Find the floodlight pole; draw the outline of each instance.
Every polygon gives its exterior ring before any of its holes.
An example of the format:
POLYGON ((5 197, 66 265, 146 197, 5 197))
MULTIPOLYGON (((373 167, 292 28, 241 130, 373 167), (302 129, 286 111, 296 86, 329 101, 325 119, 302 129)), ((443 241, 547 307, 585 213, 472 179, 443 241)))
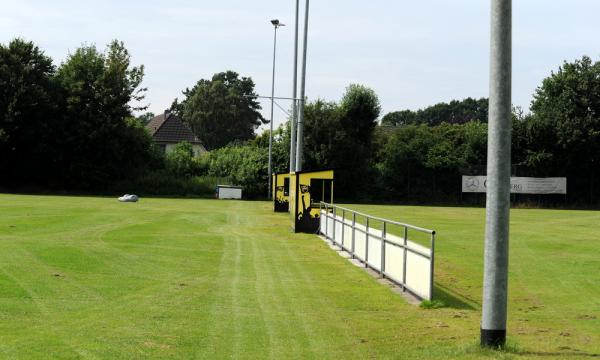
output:
POLYGON ((276 58, 277 28, 284 25, 279 22, 279 20, 270 20, 274 27, 274 37, 273 56, 272 79, 272 88, 271 103, 270 122, 269 145, 268 170, 268 199, 272 199, 272 149, 274 113, 274 102, 275 80, 276 58))
MULTIPOLYGON (((293 108, 291 121, 290 128, 290 160, 289 169, 290 173, 295 170, 296 154, 296 125, 298 113, 298 104, 296 100, 294 100, 293 103, 293 108)), ((295 26, 294 49, 293 81, 293 93, 292 97, 296 99, 297 95, 297 81, 298 53, 298 47, 299 25, 299 0, 296 0, 295 17, 295 26)))
POLYGON ((297 143, 295 171, 302 171, 303 153, 303 124, 304 118, 305 96, 306 70, 307 50, 308 30, 309 8, 309 0, 306 0, 305 15, 303 49, 302 72, 300 91, 297 130, 297 143))
POLYGON ((491 0, 491 43, 488 148, 485 245, 484 250, 484 274, 482 315, 480 340, 483 347, 500 347, 506 344, 508 264, 511 160, 511 77, 512 55, 512 0, 491 0))

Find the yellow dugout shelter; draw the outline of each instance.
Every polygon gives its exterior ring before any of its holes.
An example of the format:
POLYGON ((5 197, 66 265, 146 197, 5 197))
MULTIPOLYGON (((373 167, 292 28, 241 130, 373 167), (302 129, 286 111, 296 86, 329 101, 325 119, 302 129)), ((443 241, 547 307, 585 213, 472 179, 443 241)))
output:
POLYGON ((274 205, 274 212, 289 212, 289 200, 290 178, 290 173, 280 173, 278 174, 273 174, 272 185, 272 197, 274 205))
POLYGON ((294 232, 317 233, 319 226, 320 209, 319 202, 324 202, 333 203, 333 190, 334 170, 321 170, 319 171, 306 171, 294 172, 290 174, 289 187, 289 209, 292 222, 292 228, 294 232))

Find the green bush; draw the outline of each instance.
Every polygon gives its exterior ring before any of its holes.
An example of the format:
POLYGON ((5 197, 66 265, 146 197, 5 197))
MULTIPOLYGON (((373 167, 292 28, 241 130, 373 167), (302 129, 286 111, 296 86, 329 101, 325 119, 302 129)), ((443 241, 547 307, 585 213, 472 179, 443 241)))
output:
POLYGON ((123 181, 116 184, 111 192, 120 194, 123 193, 134 193, 143 196, 149 196, 153 195, 164 196, 208 197, 214 196, 216 185, 227 181, 216 177, 206 176, 178 177, 168 171, 162 170, 148 173, 135 179, 123 181))
POLYGON ((208 153, 198 157, 194 157, 192 145, 186 142, 181 142, 169 153, 157 155, 154 163, 150 164, 154 170, 141 174, 135 178, 122 180, 109 189, 111 193, 133 193, 144 196, 177 196, 210 197, 214 196, 215 187, 219 183, 227 183, 229 180, 206 175, 208 167, 208 153))
POLYGON ((477 174, 479 169, 484 168, 487 149, 487 125, 479 122, 469 122, 464 124, 451 124, 443 123, 437 126, 417 125, 407 125, 395 128, 388 134, 378 134, 378 141, 379 147, 377 156, 378 162, 374 165, 379 173, 377 180, 377 195, 383 198, 392 197, 408 200, 421 200, 428 201, 432 198, 447 201, 456 201, 461 192, 460 175, 477 174))
POLYGON ((231 185, 238 185, 244 187, 244 195, 251 197, 261 196, 266 193, 267 189, 268 165, 268 149, 252 145, 232 145, 215 150, 211 152, 208 158, 208 175, 216 177, 228 179, 231 185))
POLYGON ((177 144, 172 151, 168 152, 165 157, 166 169, 176 177, 188 177, 202 175, 205 171, 205 163, 199 158, 194 157, 193 146, 189 143, 184 141, 177 144))

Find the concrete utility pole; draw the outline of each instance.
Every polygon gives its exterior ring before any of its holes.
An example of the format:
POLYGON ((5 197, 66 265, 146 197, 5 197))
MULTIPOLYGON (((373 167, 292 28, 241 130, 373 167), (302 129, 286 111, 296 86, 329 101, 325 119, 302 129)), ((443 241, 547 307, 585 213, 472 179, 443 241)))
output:
POLYGON ((504 346, 506 339, 508 270, 511 158, 511 89, 512 43, 512 0, 491 0, 491 44, 489 114, 486 211, 486 219, 484 263, 483 303, 480 341, 482 346, 489 347, 504 346))
POLYGON ((297 132, 297 143, 295 171, 302 171, 303 153, 303 123, 304 117, 305 95, 306 70, 307 50, 308 30, 309 8, 309 0, 306 0, 305 13, 304 33, 303 50, 302 73, 300 92, 298 117, 297 132))
POLYGON ((290 127, 290 162, 289 169, 290 173, 295 170, 296 156, 296 125, 298 114, 298 104, 296 99, 297 95, 297 81, 298 53, 298 47, 299 25, 299 0, 296 0, 295 25, 294 50, 293 80, 293 110, 291 122, 290 127))
POLYGON ((277 29, 280 27, 285 25, 281 23, 276 19, 270 21, 274 27, 274 39, 273 56, 272 79, 272 87, 270 119, 269 149, 268 166, 268 198, 271 199, 272 197, 272 157, 272 145, 273 133, 274 111, 274 102, 275 80, 276 51, 277 35, 277 29))

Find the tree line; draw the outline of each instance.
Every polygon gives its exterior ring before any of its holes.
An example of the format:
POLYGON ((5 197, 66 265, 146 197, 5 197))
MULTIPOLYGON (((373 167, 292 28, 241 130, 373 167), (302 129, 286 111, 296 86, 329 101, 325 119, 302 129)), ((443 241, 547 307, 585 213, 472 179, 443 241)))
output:
MULTIPOLYGON (((92 45, 83 45, 70 54, 58 66, 34 43, 19 38, 0 46, 0 186, 8 190, 110 192, 126 191, 150 194, 181 195, 208 195, 213 192, 215 181, 235 176, 221 173, 219 164, 206 158, 194 158, 190 144, 182 143, 173 152, 166 154, 154 144, 145 126, 154 114, 145 112, 148 107, 142 104, 147 89, 142 86, 144 67, 131 65, 131 56, 123 43, 117 40, 111 41, 103 51, 92 45), (208 169, 212 163, 216 169, 208 169)), ((213 75, 212 79, 201 79, 194 87, 183 91, 184 98, 180 103, 176 98, 170 109, 183 118, 210 151, 234 142, 240 143, 254 139, 256 127, 267 122, 260 114, 252 79, 240 76, 231 70, 213 75)))
MULTIPOLYGON (((336 194, 338 198, 388 201, 445 202, 476 201, 481 203, 483 196, 461 195, 461 175, 485 175, 487 159, 487 122, 488 100, 470 98, 437 104, 418 111, 405 110, 388 113, 377 123, 380 107, 375 93, 362 86, 352 85, 339 103, 317 100, 307 103, 305 113, 305 168, 336 168, 336 194)), ((547 77, 535 91, 529 112, 519 108, 513 108, 511 156, 514 176, 549 177, 568 177, 568 196, 519 196, 520 200, 548 203, 563 203, 596 205, 600 203, 600 193, 598 183, 600 152, 600 63, 584 56, 572 62, 565 62, 547 77)), ((285 126, 279 143, 287 144, 285 126)), ((285 169, 285 158, 280 165, 285 169)))
MULTIPOLYGON (((269 122, 261 116, 252 79, 230 71, 218 73, 208 79, 202 79, 182 92, 182 99, 173 101, 171 111, 183 119, 211 152, 195 159, 188 143, 166 156, 156 149, 144 125, 154 114, 142 113, 146 107, 141 104, 146 90, 142 85, 144 67, 131 64, 131 57, 123 43, 114 40, 103 51, 92 45, 82 45, 57 65, 33 43, 16 38, 7 45, 0 44, 0 185, 9 188, 33 186, 48 189, 101 191, 126 188, 131 191, 172 194, 209 193, 216 179, 245 186, 248 194, 259 196, 266 193, 269 132, 254 134, 258 127, 269 122)), ((461 200, 461 175, 484 175, 487 155, 487 99, 465 99, 436 104, 420 110, 393 111, 380 118, 381 107, 376 93, 368 87, 355 84, 348 86, 339 101, 312 100, 305 107, 304 169, 332 168, 336 170, 336 198, 388 201, 456 202, 461 200)), ((585 56, 572 62, 565 62, 545 79, 535 91, 529 111, 514 109, 512 123, 512 159, 515 176, 564 176, 568 178, 568 203, 599 204, 600 198, 597 183, 600 157, 600 64, 585 56)), ((290 135, 289 122, 275 130, 273 152, 275 172, 288 171, 290 135)))
POLYGON ((488 110, 488 98, 483 98, 477 99, 471 98, 467 98, 463 100, 453 100, 448 103, 439 103, 416 111, 410 110, 393 111, 385 115, 382 119, 381 124, 385 126, 396 126, 414 124, 425 124, 434 126, 442 123, 457 124, 461 124, 473 121, 487 122, 488 110))

